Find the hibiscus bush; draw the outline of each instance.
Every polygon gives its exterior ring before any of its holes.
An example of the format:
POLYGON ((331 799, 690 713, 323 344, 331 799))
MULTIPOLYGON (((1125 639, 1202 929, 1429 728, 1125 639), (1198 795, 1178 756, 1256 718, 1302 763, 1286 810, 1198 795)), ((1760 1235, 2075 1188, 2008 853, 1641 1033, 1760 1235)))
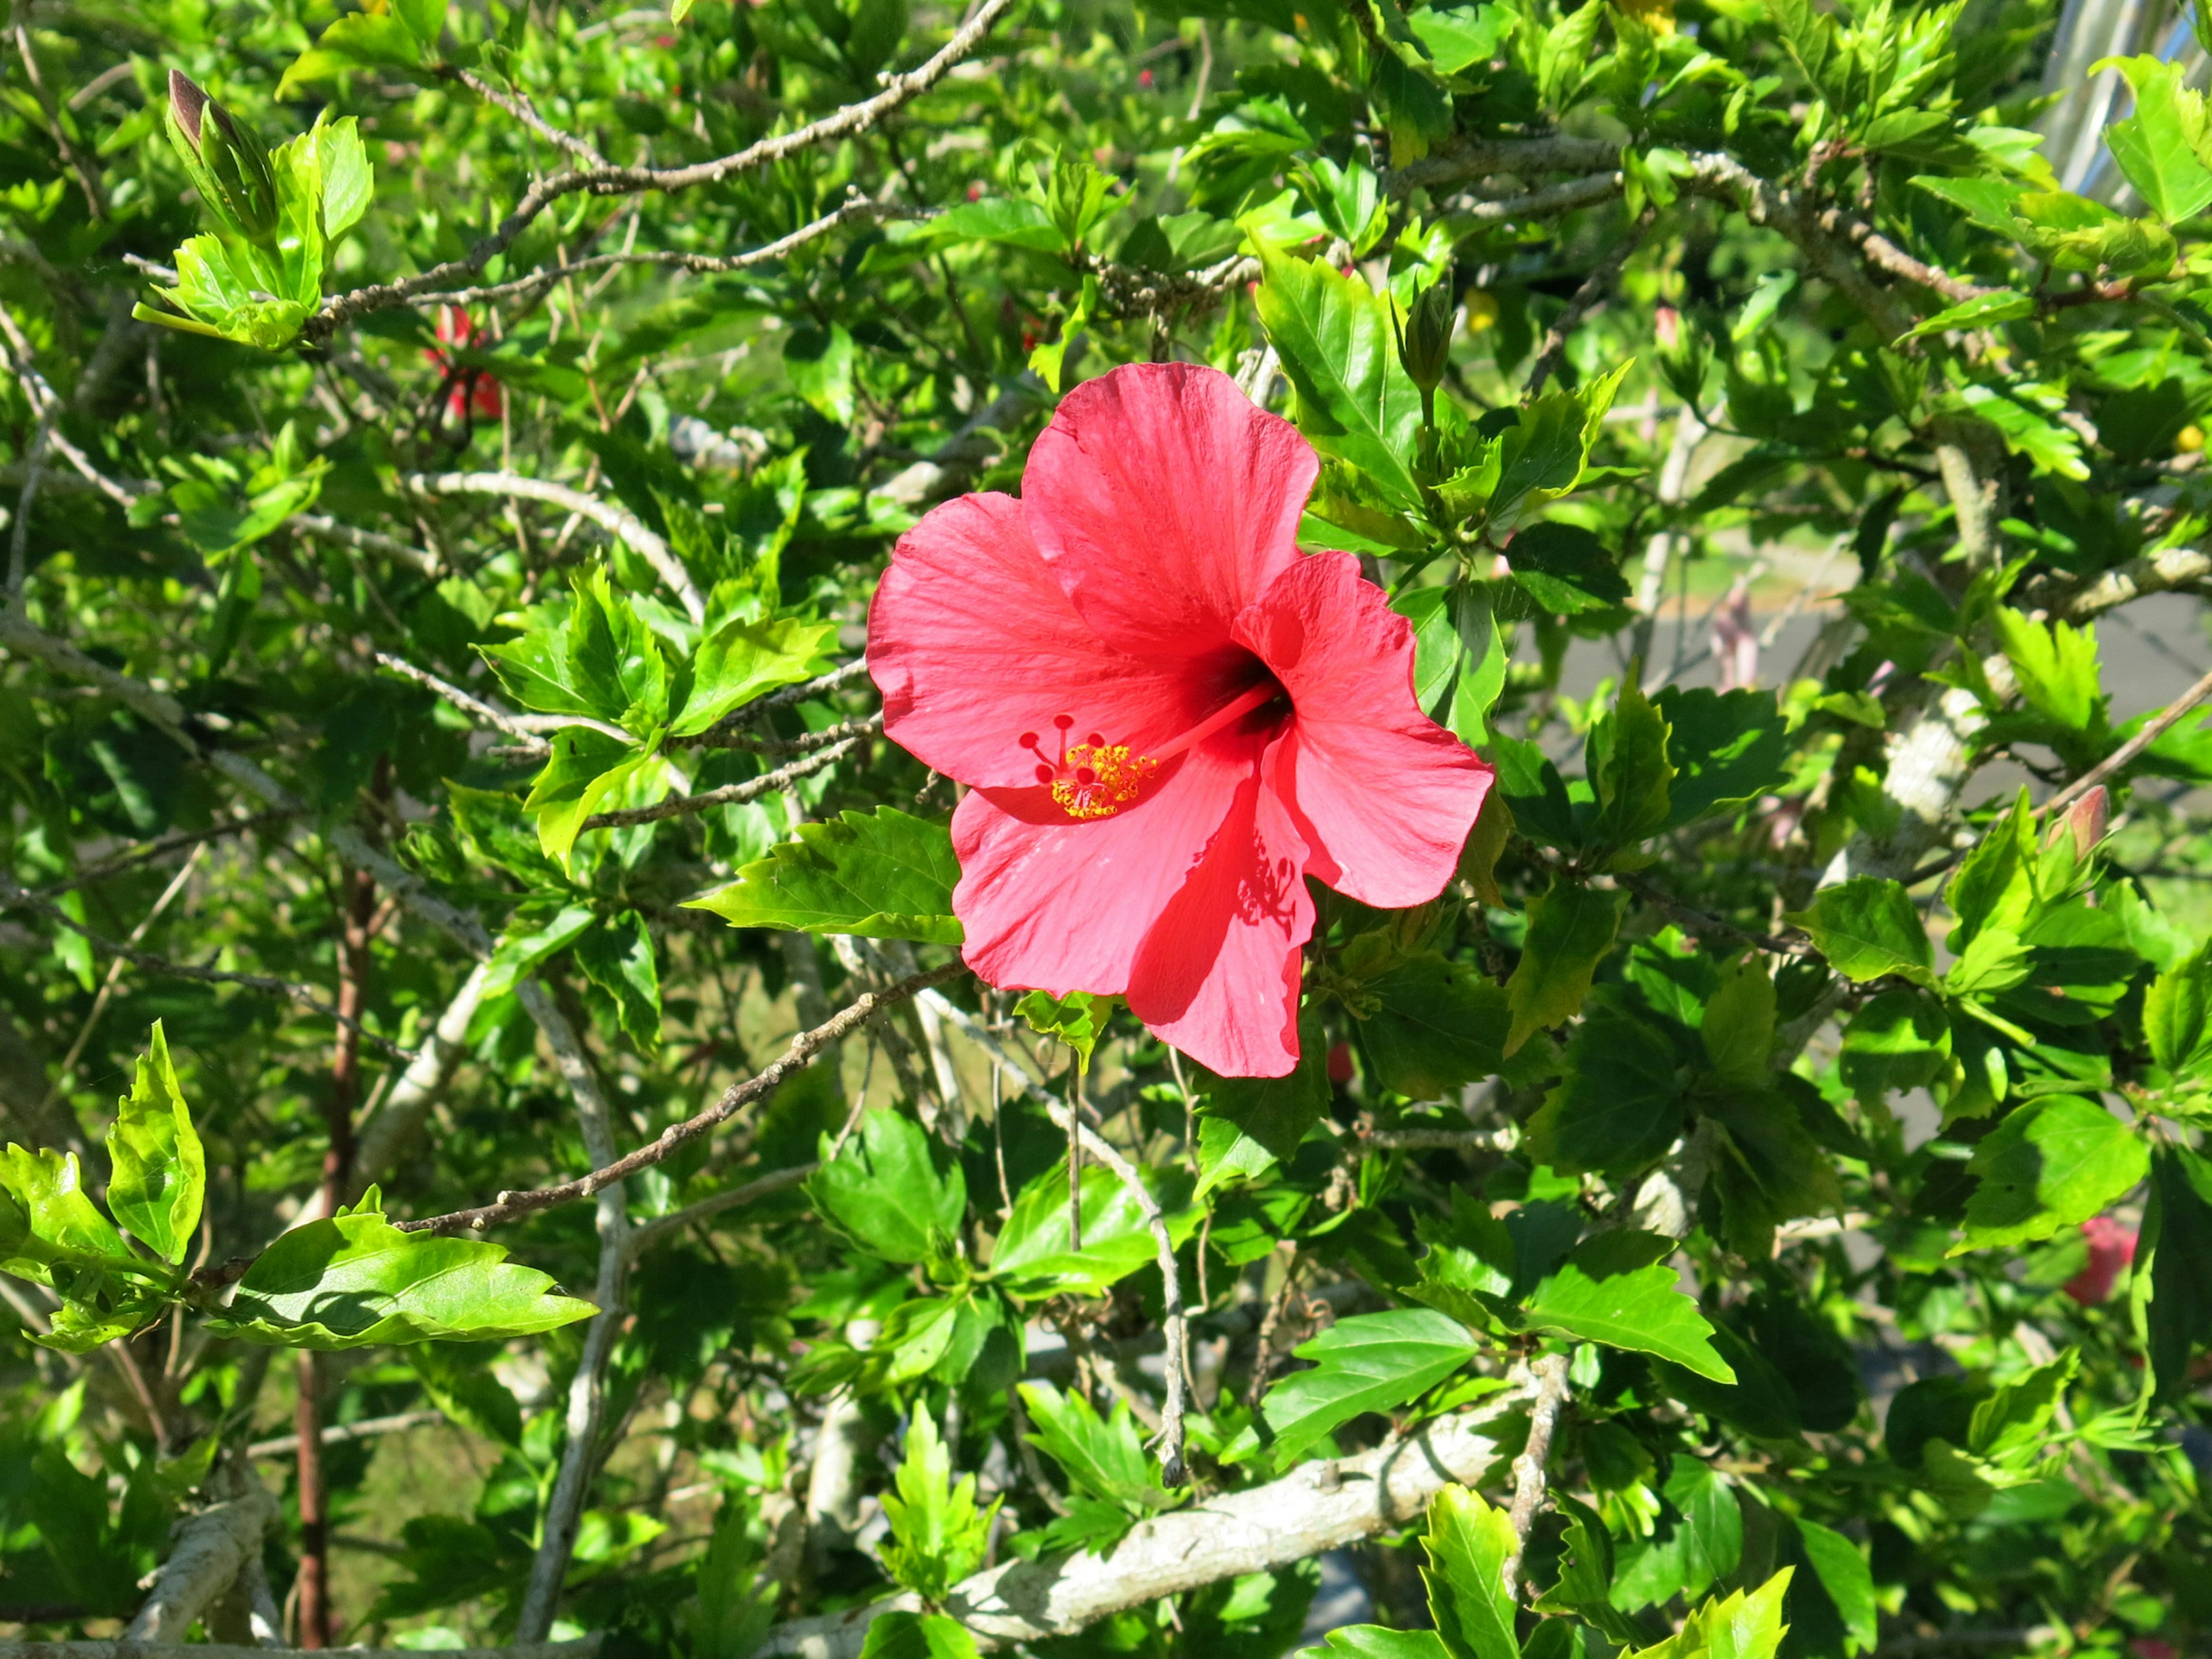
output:
POLYGON ((0 1659, 48 1640, 556 1650, 583 1657, 1584 1659, 2202 1652, 2210 1644, 2212 1249, 2212 691, 2200 594, 2212 580, 2212 143, 2188 20, 2083 0, 1218 0, 1177 15, 1109 0, 676 0, 669 9, 431 0, 22 0, 0 111, 4 593, 0 593, 0 1659))

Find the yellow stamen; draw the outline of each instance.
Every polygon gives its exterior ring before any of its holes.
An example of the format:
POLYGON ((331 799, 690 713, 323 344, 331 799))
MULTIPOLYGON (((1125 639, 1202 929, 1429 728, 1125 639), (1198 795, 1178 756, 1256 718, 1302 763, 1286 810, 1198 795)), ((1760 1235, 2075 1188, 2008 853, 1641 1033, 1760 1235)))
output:
POLYGON ((1127 744, 1103 745, 1079 744, 1067 750, 1062 774, 1051 786, 1052 799, 1073 818, 1085 820, 1111 816, 1137 796, 1145 780, 1158 769, 1158 762, 1152 757, 1133 756, 1127 744))

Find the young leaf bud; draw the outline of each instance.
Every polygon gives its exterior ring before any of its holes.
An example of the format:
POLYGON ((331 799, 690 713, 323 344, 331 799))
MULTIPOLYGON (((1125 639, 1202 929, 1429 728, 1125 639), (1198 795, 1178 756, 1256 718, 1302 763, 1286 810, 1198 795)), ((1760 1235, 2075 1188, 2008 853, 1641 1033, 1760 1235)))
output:
POLYGON ((266 244, 275 234, 278 215, 276 186, 270 157, 258 137, 183 74, 170 71, 168 111, 170 139, 202 199, 228 229, 252 240, 266 244))
POLYGON ((1452 337, 1454 313, 1453 296, 1449 281, 1441 279, 1419 293, 1411 306, 1399 343, 1401 362, 1408 375, 1425 393, 1431 392, 1443 378, 1452 337))
POLYGON ((2103 841, 2110 815, 2110 799, 2106 788, 2101 784, 2090 789, 2068 808, 2059 823, 2052 826, 2048 840, 2055 842, 2061 834, 2071 836, 2076 861, 2083 860, 2103 841))

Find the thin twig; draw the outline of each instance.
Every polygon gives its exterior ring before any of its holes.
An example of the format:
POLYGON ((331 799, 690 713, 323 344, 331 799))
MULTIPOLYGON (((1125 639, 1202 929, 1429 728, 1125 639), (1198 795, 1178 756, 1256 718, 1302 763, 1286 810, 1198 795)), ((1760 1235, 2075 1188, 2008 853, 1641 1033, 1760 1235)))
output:
POLYGON ((832 692, 866 676, 866 663, 864 658, 802 684, 786 688, 755 700, 732 712, 702 733, 669 738, 664 746, 670 749, 731 746, 736 734, 769 712, 832 692))
POLYGON ((274 810, 222 821, 203 830, 176 832, 124 854, 85 866, 34 890, 41 896, 51 896, 70 889, 88 885, 167 856, 229 835, 240 834, 294 817, 293 812, 274 810))
POLYGON ((853 737, 793 762, 784 767, 750 780, 696 794, 672 797, 652 805, 596 814, 582 821, 580 830, 620 828, 707 811, 719 806, 740 804, 780 792, 798 780, 828 767, 848 753, 860 739, 853 737))
POLYGON ((936 210, 917 210, 858 198, 779 239, 739 254, 718 256, 664 249, 629 250, 587 257, 538 270, 505 283, 410 296, 407 303, 415 307, 471 306, 513 301, 528 302, 562 282, 581 276, 630 266, 648 265, 698 274, 726 273, 774 263, 845 224, 859 221, 875 222, 888 219, 921 220, 936 217, 936 210))
POLYGON ((1530 1427, 1523 1451, 1512 1462, 1515 1492, 1510 1515, 1517 1544, 1504 1565, 1503 1577, 1509 1592, 1516 1595, 1520 1563, 1545 1495, 1545 1468, 1559 1413, 1569 1393, 1569 1360, 1566 1355, 1554 1353, 1538 1356, 1528 1367, 1534 1390, 1530 1404, 1530 1427))
POLYGON ((667 1237, 727 1210, 739 1207, 802 1182, 817 1171, 820 1165, 811 1162, 773 1172, 701 1200, 668 1215, 635 1226, 629 1243, 634 1255, 667 1237))
MULTIPOLYGON (((43 1121, 66 1094, 76 1066, 116 988, 126 963, 122 955, 113 957, 93 1005, 64 1060, 40 1109, 40 1120, 43 1121)), ((130 936, 126 945, 135 949, 186 885, 204 848, 204 842, 193 846, 185 860, 130 936)))
POLYGON ((107 939, 79 922, 59 906, 0 877, 0 908, 14 908, 33 910, 81 935, 98 951, 159 974, 206 983, 232 985, 295 1001, 347 1027, 357 1029, 362 1039, 401 1061, 413 1059, 413 1053, 341 1013, 313 987, 270 976, 199 967, 149 953, 107 939))
POLYGON ((955 963, 918 974, 884 990, 865 994, 823 1024, 794 1036, 782 1056, 747 1080, 732 1085, 710 1108, 663 1131, 654 1140, 576 1179, 532 1191, 501 1193, 492 1204, 396 1224, 401 1231, 452 1234, 480 1231, 596 1194, 628 1176, 661 1163, 679 1148, 718 1127, 745 1106, 763 1097, 878 1012, 965 973, 964 964, 955 963))
POLYGON ((471 277, 507 249, 556 201, 579 191, 604 195, 669 192, 719 184, 741 173, 772 164, 811 146, 857 135, 933 88, 978 46, 1013 0, 986 0, 941 49, 913 72, 887 77, 881 92, 793 131, 764 138, 736 153, 690 166, 661 169, 645 167, 586 167, 566 172, 535 182, 495 230, 477 240, 465 256, 397 283, 373 284, 326 299, 302 331, 307 343, 317 345, 357 317, 451 287, 457 281, 471 277))
POLYGON ((1587 314, 1603 303, 1624 266, 1656 217, 1656 210, 1648 206, 1625 234, 1620 236, 1592 270, 1549 329, 1529 374, 1524 396, 1532 399, 1539 394, 1564 357, 1570 337, 1587 314))
MULTIPOLYGON (((2212 696, 2212 672, 2203 677, 2118 749, 2033 810, 2035 817, 2045 817, 2068 807, 2140 756, 2189 714, 2212 696)), ((1971 848, 1956 849, 1917 868, 1903 879, 1911 887, 1941 874, 1961 862, 1971 848)))

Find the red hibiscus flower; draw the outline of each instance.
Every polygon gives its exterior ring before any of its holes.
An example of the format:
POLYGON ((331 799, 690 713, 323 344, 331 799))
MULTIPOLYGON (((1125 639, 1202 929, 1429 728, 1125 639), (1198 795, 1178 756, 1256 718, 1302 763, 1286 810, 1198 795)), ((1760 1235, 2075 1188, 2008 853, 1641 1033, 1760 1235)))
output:
POLYGON ((2081 1231, 2089 1248, 2087 1265, 2062 1286, 2063 1292, 2083 1306, 2094 1306, 2106 1300, 2121 1270, 2131 1264, 2137 1242, 2137 1233, 2106 1216, 2098 1215, 2081 1223, 2081 1231))
MULTIPOLYGON (((448 383, 446 392, 447 414, 451 424, 460 425, 472 414, 481 418, 497 419, 502 412, 502 389, 497 379, 483 369, 456 366, 444 349, 433 349, 425 352, 426 358, 446 373, 448 383)), ((473 344, 477 325, 466 312, 456 307, 441 307, 434 323, 435 337, 443 344, 465 349, 473 344)))
POLYGON ((1492 781, 1491 768, 1421 714, 1412 696, 1413 634, 1348 553, 1300 554, 1294 538, 1319 464, 1291 425, 1252 406, 1224 374, 1188 364, 1124 366, 1068 393, 1029 455, 1021 498, 983 492, 940 506, 901 540, 872 606, 868 659, 892 738, 933 769, 969 786, 951 826, 963 873, 954 896, 969 966, 997 986, 1121 994, 1149 1029, 1219 1073, 1279 1077, 1297 1064, 1300 952, 1315 921, 1304 875, 1376 908, 1410 907, 1442 890, 1492 781))

